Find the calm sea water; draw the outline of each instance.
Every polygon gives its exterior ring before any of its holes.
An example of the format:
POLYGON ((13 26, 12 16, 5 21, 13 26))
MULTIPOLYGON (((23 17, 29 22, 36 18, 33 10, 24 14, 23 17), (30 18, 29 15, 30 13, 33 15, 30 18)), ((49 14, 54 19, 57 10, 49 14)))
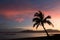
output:
MULTIPOLYGON (((11 39, 18 38, 22 38, 33 37, 40 37, 47 36, 46 33, 8 33, 10 34, 4 33, 0 33, 0 39, 11 39)), ((55 34, 57 33, 49 33, 50 35, 55 34)), ((59 33, 58 32, 58 34, 59 34, 59 33)))

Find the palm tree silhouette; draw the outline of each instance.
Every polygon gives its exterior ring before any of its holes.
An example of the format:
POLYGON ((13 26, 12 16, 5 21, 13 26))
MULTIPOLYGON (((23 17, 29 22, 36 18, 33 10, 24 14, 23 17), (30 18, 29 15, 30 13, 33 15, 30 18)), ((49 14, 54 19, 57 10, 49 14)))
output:
POLYGON ((54 25, 47 19, 51 19, 51 16, 44 17, 44 14, 40 11, 39 11, 35 13, 34 16, 36 18, 33 18, 33 23, 34 21, 33 28, 36 26, 36 30, 39 26, 40 25, 41 25, 45 31, 48 37, 49 35, 44 26, 45 22, 46 23, 53 26, 54 28, 54 25))

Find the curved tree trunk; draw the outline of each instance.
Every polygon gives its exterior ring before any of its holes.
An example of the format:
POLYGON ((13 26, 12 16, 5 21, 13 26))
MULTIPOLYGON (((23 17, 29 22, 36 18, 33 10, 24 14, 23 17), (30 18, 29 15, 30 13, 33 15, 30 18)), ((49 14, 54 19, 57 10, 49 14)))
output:
POLYGON ((44 26, 43 24, 43 29, 44 29, 47 35, 48 37, 49 35, 44 26))

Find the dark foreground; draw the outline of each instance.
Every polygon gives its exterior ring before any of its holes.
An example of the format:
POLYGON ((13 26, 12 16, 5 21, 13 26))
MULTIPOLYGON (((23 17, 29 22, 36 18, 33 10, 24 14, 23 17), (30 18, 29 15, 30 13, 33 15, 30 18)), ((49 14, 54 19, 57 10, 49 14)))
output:
POLYGON ((55 34, 55 35, 47 37, 37 37, 27 38, 23 38, 11 39, 9 40, 60 40, 60 34, 55 34))

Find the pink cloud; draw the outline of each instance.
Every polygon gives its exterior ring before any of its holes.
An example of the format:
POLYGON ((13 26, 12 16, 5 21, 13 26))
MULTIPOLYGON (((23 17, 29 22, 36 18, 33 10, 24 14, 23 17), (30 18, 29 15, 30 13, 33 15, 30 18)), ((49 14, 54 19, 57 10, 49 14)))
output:
POLYGON ((16 21, 21 23, 22 22, 25 20, 22 18, 16 18, 16 21))
POLYGON ((14 20, 18 22, 23 22, 24 20, 24 18, 31 18, 32 17, 32 13, 33 15, 36 10, 2 10, 4 11, 0 11, 0 15, 1 13, 4 17, 5 15, 5 18, 10 20, 14 20), (16 16, 20 15, 19 16, 19 17, 16 16))

